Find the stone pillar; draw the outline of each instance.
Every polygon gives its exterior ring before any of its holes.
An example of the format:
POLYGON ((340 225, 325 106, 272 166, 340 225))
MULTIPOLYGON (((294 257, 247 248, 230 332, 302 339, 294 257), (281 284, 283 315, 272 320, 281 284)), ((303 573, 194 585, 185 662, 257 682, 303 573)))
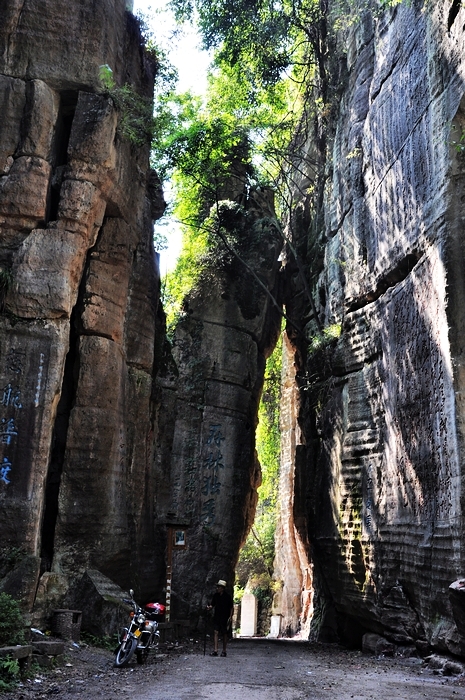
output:
POLYGON ((269 638, 276 639, 279 637, 281 624, 281 615, 272 615, 271 618, 271 622, 270 631, 268 635, 266 636, 269 638))
POLYGON ((244 594, 241 606, 241 637, 248 636, 252 636, 256 635, 257 627, 257 615, 258 609, 256 597, 252 594, 244 594))

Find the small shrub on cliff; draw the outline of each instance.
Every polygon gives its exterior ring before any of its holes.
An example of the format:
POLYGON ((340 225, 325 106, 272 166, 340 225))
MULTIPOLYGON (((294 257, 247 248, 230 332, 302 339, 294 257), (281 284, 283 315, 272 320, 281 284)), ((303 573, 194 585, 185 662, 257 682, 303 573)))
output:
POLYGON ((24 623, 22 614, 18 602, 11 596, 3 592, 0 595, 0 646, 9 646, 24 643, 24 623))
POLYGON ((340 323, 336 323, 323 328, 322 333, 313 334, 309 339, 309 354, 312 355, 326 347, 335 341, 341 336, 342 330, 342 326, 340 323))
POLYGON ((107 64, 99 66, 99 77, 103 90, 112 100, 119 114, 117 129, 118 133, 124 138, 128 139, 133 145, 140 146, 150 143, 154 132, 153 101, 149 98, 138 94, 134 88, 127 83, 120 87, 116 86, 111 68, 107 64))
POLYGON ((119 114, 117 131, 135 145, 140 146, 151 141, 154 129, 153 104, 151 99, 138 94, 131 85, 126 84, 121 87, 116 86, 111 68, 107 64, 99 66, 99 77, 103 90, 112 100, 119 114))

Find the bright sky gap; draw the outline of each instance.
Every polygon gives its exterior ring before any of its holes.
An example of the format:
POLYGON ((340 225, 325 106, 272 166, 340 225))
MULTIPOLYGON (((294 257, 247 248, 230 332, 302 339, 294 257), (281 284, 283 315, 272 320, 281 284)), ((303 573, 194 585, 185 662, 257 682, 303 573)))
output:
MULTIPOLYGON (((166 53, 170 61, 177 69, 179 78, 177 88, 178 92, 185 92, 189 90, 194 94, 199 95, 205 94, 207 86, 207 73, 211 58, 208 52, 201 50, 201 40, 194 28, 188 25, 184 26, 182 32, 177 35, 173 36, 176 25, 172 14, 168 8, 165 0, 134 0, 133 14, 141 14, 152 32, 155 41, 166 53)), ((155 224, 155 228, 167 238, 168 248, 160 252, 160 272, 162 276, 174 268, 181 249, 182 237, 180 225, 169 216, 164 216, 161 221, 155 224)), ((167 182, 164 187, 165 199, 169 204, 172 197, 170 186, 167 182)))

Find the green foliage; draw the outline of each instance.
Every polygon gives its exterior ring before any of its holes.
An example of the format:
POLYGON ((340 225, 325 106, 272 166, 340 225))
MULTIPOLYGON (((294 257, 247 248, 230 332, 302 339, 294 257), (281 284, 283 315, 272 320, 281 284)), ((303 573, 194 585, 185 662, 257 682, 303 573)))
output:
POLYGON ((276 84, 282 76, 284 70, 292 64, 299 32, 303 25, 317 21, 320 16, 320 0, 284 0, 280 3, 265 3, 260 0, 198 0, 172 0, 171 4, 180 19, 192 16, 194 4, 198 14, 198 22, 202 33, 205 48, 216 48, 218 60, 232 66, 243 65, 254 74, 261 84, 266 85, 276 84))
MULTIPOLYGON (((450 144, 458 154, 463 154, 465 151, 465 129, 453 124, 451 128, 451 132, 455 132, 453 134, 454 138, 451 138, 450 144)), ((0 294, 1 292, 1 277, 0 279, 0 294)))
POLYGON ((0 645, 7 646, 24 643, 24 626, 23 617, 18 602, 11 596, 3 592, 0 595, 0 645))
POLYGON ((342 331, 342 325, 339 323, 335 323, 323 328, 322 332, 314 335, 310 338, 309 349, 309 354, 313 354, 326 347, 339 338, 342 331))
MULTIPOLYGON (((214 266, 219 260, 220 240, 216 234, 221 229, 225 234, 229 229, 218 218, 220 202, 236 195, 236 203, 249 188, 269 183, 279 166, 270 167, 263 145, 268 136, 269 150, 289 139, 295 122, 295 116, 291 114, 284 118, 287 108, 287 88, 284 84, 271 91, 262 91, 243 75, 238 67, 233 68, 223 65, 210 78, 208 95, 205 103, 189 94, 167 96, 164 111, 166 118, 154 142, 153 166, 165 178, 172 174, 175 196, 174 215, 183 227, 183 249, 176 268, 166 279, 164 302, 169 326, 173 325, 181 312, 183 299, 209 264, 214 266)), ((232 214, 223 207, 221 215, 232 214)), ((237 226, 232 234, 237 243, 237 226)))
MULTIPOLYGON (((153 165, 163 179, 172 177, 175 195, 173 214, 183 228, 183 249, 177 268, 166 277, 164 302, 170 329, 182 313, 183 300, 209 263, 222 262, 215 236, 221 230, 209 212, 224 199, 239 201, 252 187, 272 186, 277 193, 278 214, 290 222, 287 233, 289 249, 295 257, 298 251, 292 245, 294 220, 290 215, 296 198, 306 197, 317 247, 321 244, 315 215, 324 189, 325 138, 313 139, 319 145, 310 156, 308 146, 312 119, 316 134, 324 133, 332 108, 336 85, 332 85, 328 65, 335 52, 337 21, 344 27, 358 20, 366 10, 378 12, 398 4, 400 0, 339 0, 329 3, 318 0, 284 0, 279 3, 265 3, 259 0, 170 0, 179 21, 197 17, 205 48, 215 49, 214 68, 210 74, 208 94, 204 103, 189 93, 178 95, 168 89, 158 96, 155 113, 156 132, 153 142, 153 165), (298 180, 304 172, 306 181, 304 189, 298 180)), ((313 277, 308 263, 306 291, 316 317, 311 291, 313 277)), ((318 262, 318 251, 308 249, 307 256, 318 262)), ((305 274, 304 265, 299 265, 299 274, 305 274)), ((229 257, 223 248, 223 262, 229 257)))
POLYGON ((152 100, 138 94, 131 85, 126 84, 121 87, 116 86, 110 66, 106 64, 99 67, 99 78, 103 91, 110 96, 119 114, 118 125, 117 129, 121 136, 127 139, 136 146, 140 146, 151 141, 154 129, 153 108, 152 100))
POLYGON ((166 128, 166 122, 169 118, 166 109, 167 95, 171 95, 174 89, 177 78, 176 71, 167 58, 166 54, 155 42, 144 16, 140 14, 137 19, 140 27, 145 52, 156 64, 156 77, 154 101, 149 97, 141 95, 128 82, 122 86, 116 86, 111 67, 107 64, 101 65, 99 69, 99 78, 103 91, 111 97, 119 114, 117 132, 136 146, 141 146, 159 138, 166 128))
POLYGON ((113 76, 113 71, 107 63, 103 65, 99 66, 99 79, 101 84, 105 91, 110 91, 115 88, 115 84, 113 76))
POLYGON ((90 646, 96 647, 112 651, 115 649, 118 643, 118 635, 116 634, 111 635, 97 636, 83 630, 80 635, 81 641, 90 646))
POLYGON ((12 690, 16 687, 20 677, 20 669, 18 660, 10 657, 0 658, 0 691, 7 692, 12 690))
POLYGON ((155 230, 153 234, 153 242, 155 251, 159 252, 168 249, 168 242, 167 237, 164 233, 159 230, 155 230))
POLYGON ((185 226, 182 252, 173 271, 167 274, 164 280, 163 303, 166 314, 167 332, 171 335, 182 313, 183 300, 198 280, 202 270, 201 259, 206 250, 208 236, 205 228, 193 228, 189 230, 185 226))

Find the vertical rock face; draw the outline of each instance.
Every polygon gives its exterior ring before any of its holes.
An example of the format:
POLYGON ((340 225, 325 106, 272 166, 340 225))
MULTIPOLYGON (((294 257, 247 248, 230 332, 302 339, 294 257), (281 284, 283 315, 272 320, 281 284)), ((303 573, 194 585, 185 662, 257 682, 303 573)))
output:
POLYGON ((305 512, 305 484, 299 482, 298 476, 305 473, 305 467, 300 470, 296 468, 303 446, 302 432, 298 423, 299 407, 300 402, 296 378, 297 370, 294 359, 294 352, 289 340, 285 337, 283 347, 283 359, 280 420, 281 444, 278 515, 275 542, 274 578, 281 584, 273 598, 273 614, 281 615, 281 633, 291 637, 298 633, 304 638, 308 638, 312 609, 312 596, 313 582, 311 563, 309 559, 305 512))
MULTIPOLYGON (((223 250, 207 263, 177 325, 172 357, 162 342, 158 271, 151 239, 151 221, 164 211, 159 185, 148 164, 148 146, 138 148, 121 137, 114 103, 99 90, 99 66, 109 64, 118 85, 128 82, 138 93, 149 97, 155 71, 141 48, 139 31, 123 0, 60 2, 0 0, 0 407, 1 588, 19 597, 38 614, 70 600, 70 586, 87 569, 96 569, 143 598, 161 590, 167 523, 187 529, 187 547, 173 553, 173 594, 177 615, 194 617, 218 577, 231 583, 237 554, 253 518, 260 476, 253 438, 264 365, 279 332, 279 314, 268 292, 280 299, 277 258, 281 244, 266 193, 235 192, 245 207, 219 206, 233 220, 250 270, 223 250)), ((294 633, 315 604, 314 634, 359 643, 364 630, 382 634, 399 643, 419 642, 464 655, 463 624, 454 625, 460 600, 449 605, 448 586, 463 577, 464 325, 464 205, 465 61, 461 50, 465 12, 458 4, 424 4, 415 0, 383 14, 375 23, 367 14, 349 36, 347 85, 341 100, 324 203, 323 264, 317 283, 320 322, 342 328, 339 340, 317 351, 297 337, 288 342, 282 420, 283 447, 276 575, 285 582, 278 602, 286 630, 294 633)), ((288 315, 310 336, 312 310, 289 264, 285 297, 288 315)), ((297 249, 309 247, 309 234, 302 224, 297 249)), ((303 201, 296 218, 305 223, 308 202, 303 201)))
POLYGON ((155 70, 143 52, 138 26, 122 0, 77 3, 1 0, 0 55, 0 265, 4 291, 0 319, 0 463, 1 467, 2 587, 32 604, 39 576, 44 574, 39 591, 47 591, 47 576, 61 596, 68 586, 87 567, 97 568, 123 586, 138 585, 141 592, 156 585, 153 521, 154 477, 151 466, 153 425, 152 380, 159 279, 151 238, 152 210, 163 210, 163 202, 149 201, 149 146, 134 147, 118 133, 118 114, 110 98, 99 93, 99 65, 110 65, 117 85, 127 81, 138 92, 150 98, 155 70), (142 581, 132 579, 129 563, 133 561, 142 581))
MULTIPOLYGON (((383 633, 393 641, 427 640, 457 653, 465 648, 454 626, 446 589, 463 571, 463 408, 463 202, 464 166, 462 146, 453 146, 464 134, 465 63, 462 48, 465 10, 449 16, 446 2, 424 6, 402 4, 374 24, 367 15, 352 34, 348 55, 349 81, 341 105, 333 151, 334 172, 325 205, 326 222, 325 267, 319 281, 320 317, 325 325, 340 323, 343 331, 334 351, 325 353, 331 367, 308 353, 299 373, 303 392, 301 420, 307 447, 306 479, 308 528, 321 606, 315 619, 324 631, 335 613, 330 628, 348 641, 357 641, 364 629, 383 633)), ((290 314, 300 313, 295 300, 289 300, 290 314)))
MULTIPOLYGON (((172 406, 174 421, 171 426, 170 454, 161 452, 161 458, 170 463, 170 471, 158 494, 157 507, 160 519, 187 525, 187 548, 173 553, 173 600, 178 616, 198 615, 219 578, 226 580, 231 589, 238 552, 253 521, 260 477, 260 468, 255 451, 255 426, 266 358, 271 353, 279 333, 280 315, 265 289, 277 295, 280 237, 271 222, 275 215, 266 194, 255 192, 249 198, 239 217, 247 251, 243 255, 249 267, 226 253, 218 239, 218 255, 206 263, 198 283, 186 301, 183 317, 177 325, 173 349, 173 354, 178 370, 178 377, 159 376, 157 381, 163 392, 161 406, 172 406)), ((219 210, 226 215, 233 203, 219 203, 219 210)))

